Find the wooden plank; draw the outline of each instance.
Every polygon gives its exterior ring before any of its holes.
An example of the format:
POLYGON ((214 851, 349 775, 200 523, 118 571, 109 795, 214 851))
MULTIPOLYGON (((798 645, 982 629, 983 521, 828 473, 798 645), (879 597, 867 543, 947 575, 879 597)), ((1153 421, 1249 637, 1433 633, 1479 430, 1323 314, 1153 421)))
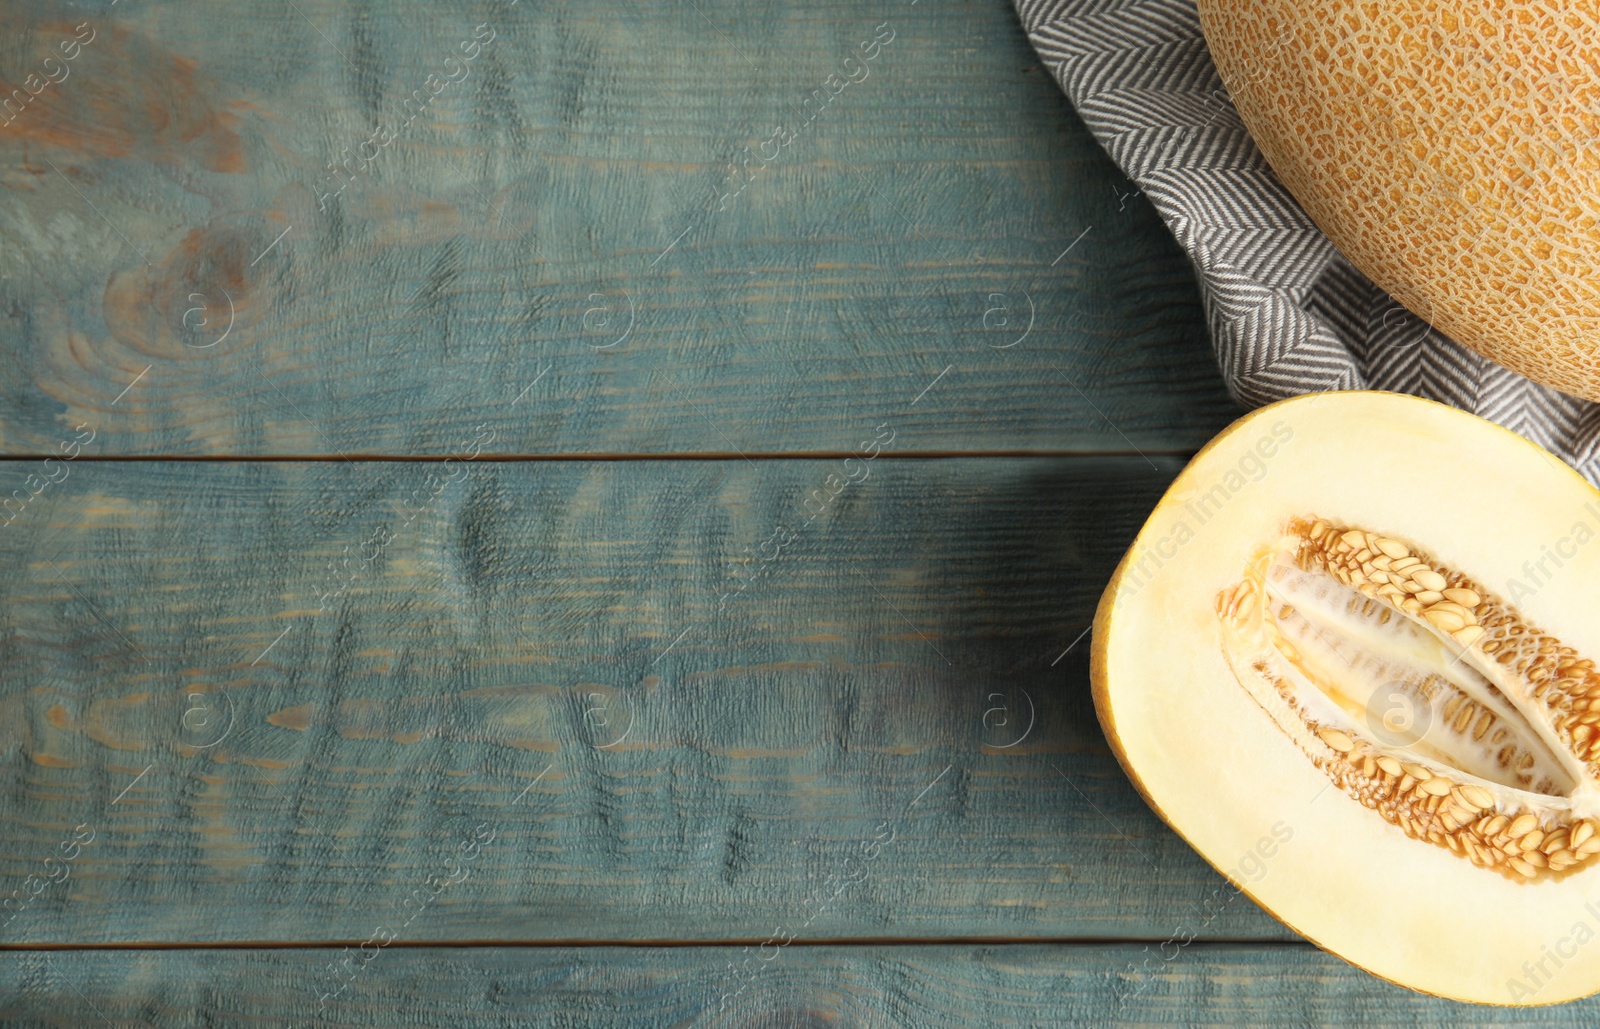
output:
POLYGON ((1089 136, 1032 53, 1007 0, 888 6, 843 0, 755 9, 728 2, 370 4, 336 0, 246 6, 215 0, 142 0, 92 12, 14 0, 3 7, 15 35, 0 54, 0 79, 11 89, 48 60, 70 73, 0 125, 0 237, 0 453, 51 453, 76 424, 94 425, 98 455, 447 455, 462 425, 487 424, 499 453, 843 452, 863 426, 896 418, 906 449, 937 451, 1193 450, 1237 413, 1219 385, 1189 264, 1154 215, 1089 136), (91 40, 65 65, 47 47, 77 34, 91 40), (867 76, 833 97, 829 76, 867 76))
MULTIPOLYGON (((375 941, 364 951, 301 950, 34 952, 0 955, 6 975, 0 1006, 7 1025, 35 1027, 109 1025, 124 1027, 250 1026, 329 1027, 440 1025, 463 1027, 606 1025, 651 1026, 844 1026, 1105 1025, 1220 1026, 1351 1025, 1420 1029, 1512 1025, 1505 1009, 1456 1004, 1395 987, 1308 946, 1190 945, 1165 962, 1153 946, 949 946, 604 948, 385 948, 375 941)), ((1588 1029, 1600 1018, 1600 1002, 1588 1001, 1515 1013, 1515 1025, 1588 1029)))
POLYGON ((1149 813, 1109 754, 1088 698, 1086 626, 1109 572, 1178 464, 1121 458, 894 460, 437 463, 63 463, 66 477, 0 530, 0 813, 0 884, 41 892, 0 931, 0 942, 322 941, 357 936, 492 832, 469 876, 407 933, 411 940, 658 940, 748 937, 803 922, 806 938, 1166 936, 1185 923, 1220 938, 1293 938, 1245 899, 1207 908, 1222 880, 1149 813), (849 884, 850 901, 833 903, 830 884, 849 884), (71 849, 71 865, 45 868, 45 859, 71 849), (46 888, 27 875, 71 876, 46 888))

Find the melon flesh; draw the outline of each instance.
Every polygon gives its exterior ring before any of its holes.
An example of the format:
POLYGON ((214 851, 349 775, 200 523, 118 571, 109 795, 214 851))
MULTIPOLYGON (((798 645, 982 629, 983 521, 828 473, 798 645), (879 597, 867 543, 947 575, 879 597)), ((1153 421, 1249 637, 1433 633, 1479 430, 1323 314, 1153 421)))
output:
POLYGON ((1397 394, 1353 392, 1303 396, 1252 412, 1213 440, 1177 478, 1131 547, 1103 597, 1095 622, 1093 676, 1097 712, 1120 761, 1150 805, 1210 862, 1268 911, 1325 949, 1395 983, 1440 996, 1490 1004, 1554 1004, 1600 991, 1600 607, 1600 495, 1569 467, 1519 436, 1456 409, 1397 394))

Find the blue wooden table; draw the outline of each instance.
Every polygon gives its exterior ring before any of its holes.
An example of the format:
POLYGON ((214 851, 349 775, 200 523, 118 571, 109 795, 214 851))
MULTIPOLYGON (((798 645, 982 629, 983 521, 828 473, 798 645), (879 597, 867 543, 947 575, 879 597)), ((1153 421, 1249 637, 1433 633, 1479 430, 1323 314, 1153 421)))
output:
MULTIPOLYGON (((1186 457, 1238 413, 1220 388, 1189 266, 1149 208, 1089 137, 1031 51, 1004 0, 746 6, 712 0, 615 3, 134 0, 11 3, 1 44, 0 399, 0 1022, 31 1026, 739 1025, 1506 1024, 1504 1013, 1437 1002, 1388 985, 1312 948, 1236 892, 1148 812, 1110 755, 1088 699, 1086 628, 1109 571, 1186 457)), ((1592 1025, 1592 1005, 1540 1011, 1537 1025, 1592 1025)))

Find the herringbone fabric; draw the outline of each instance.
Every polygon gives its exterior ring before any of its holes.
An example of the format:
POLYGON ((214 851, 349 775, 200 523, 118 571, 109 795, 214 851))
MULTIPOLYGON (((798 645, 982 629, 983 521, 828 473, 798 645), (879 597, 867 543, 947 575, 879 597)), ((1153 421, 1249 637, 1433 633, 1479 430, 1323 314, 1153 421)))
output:
POLYGON ((1201 33, 1195 0, 1014 0, 1030 41, 1097 140, 1158 211, 1196 268, 1216 355, 1231 394, 1252 407, 1302 393, 1338 389, 1381 389, 1415 394, 1477 413, 1531 439, 1570 462, 1593 483, 1600 484, 1600 406, 1545 388, 1462 347, 1401 306, 1354 268, 1313 223, 1280 183, 1243 126, 1222 84, 1201 33))

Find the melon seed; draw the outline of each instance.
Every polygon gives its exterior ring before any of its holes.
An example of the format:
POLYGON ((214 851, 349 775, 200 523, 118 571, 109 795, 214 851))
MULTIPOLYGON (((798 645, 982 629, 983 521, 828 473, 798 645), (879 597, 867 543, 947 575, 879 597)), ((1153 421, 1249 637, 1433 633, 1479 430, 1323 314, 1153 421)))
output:
POLYGON ((1433 625, 1447 633, 1452 633, 1466 628, 1466 620, 1460 615, 1451 611, 1431 608, 1422 612, 1424 618, 1433 625))
POLYGON ((1415 571, 1411 576, 1414 581, 1422 585, 1425 589, 1439 591, 1445 589, 1448 583, 1444 577, 1434 570, 1425 568, 1415 571))
POLYGON ((1442 797, 1450 793, 1453 784, 1449 779, 1442 777, 1434 777, 1422 783, 1420 788, 1427 794, 1437 797, 1442 797))
POLYGON ((1329 747, 1341 753, 1348 753, 1354 749, 1354 741, 1345 733, 1332 728, 1319 730, 1318 735, 1329 747))
POLYGON ((1538 824, 1538 820, 1536 816, 1530 813, 1524 813, 1513 820, 1506 833, 1513 839, 1525 836, 1536 828, 1538 824))
POLYGON ((1384 538, 1378 538, 1375 542, 1377 547, 1382 553, 1391 558, 1398 559, 1410 556, 1410 550, 1404 545, 1395 540, 1384 538))

